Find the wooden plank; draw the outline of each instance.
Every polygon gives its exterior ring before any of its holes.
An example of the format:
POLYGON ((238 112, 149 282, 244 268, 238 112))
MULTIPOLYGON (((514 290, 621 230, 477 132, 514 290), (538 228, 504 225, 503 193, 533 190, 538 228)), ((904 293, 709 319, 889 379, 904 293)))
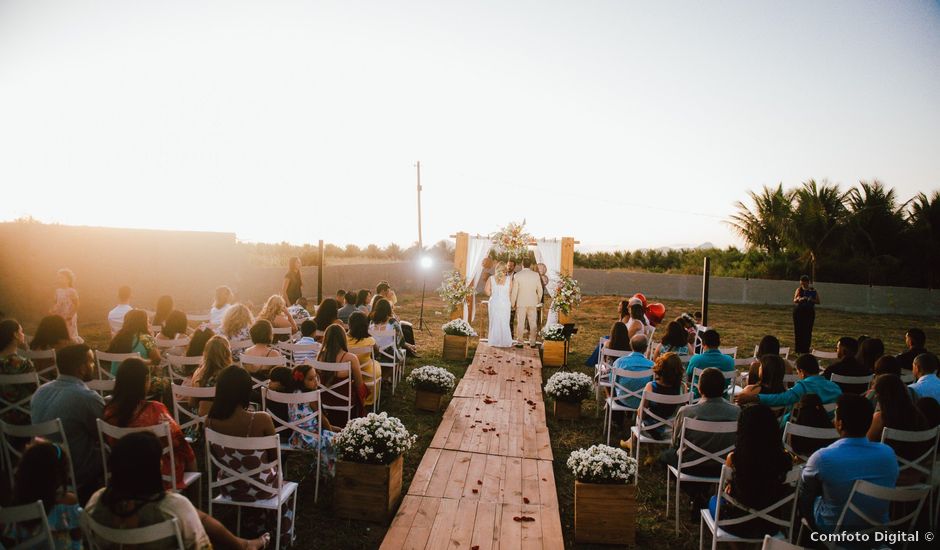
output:
POLYGON ((455 454, 455 459, 448 476, 446 488, 443 495, 445 498, 458 499, 463 495, 464 489, 468 483, 467 476, 473 454, 460 452, 455 454))
POLYGON ((407 536, 401 547, 405 549, 422 550, 426 547, 433 523, 435 517, 441 502, 441 499, 425 497, 418 497, 420 500, 417 511, 407 536))
POLYGON ((521 493, 519 499, 520 504, 530 504, 543 505, 539 483, 538 460, 524 459, 521 462, 521 493))
POLYGON ((396 550, 402 548, 411 528, 418 510, 419 505, 421 501, 420 497, 415 497, 406 495, 381 545, 380 550, 396 550))
POLYGON ((538 476, 540 504, 547 507, 558 508, 557 492, 555 480, 553 471, 552 462, 543 460, 536 460, 538 470, 537 473, 538 476))
POLYGON ((442 452, 442 449, 428 448, 419 465, 416 471, 408 490, 408 494, 425 495, 429 483, 434 472, 439 458, 442 452))
POLYGON ((455 549, 464 549, 469 550, 472 546, 472 540, 477 517, 478 505, 478 501, 466 499, 462 499, 458 501, 457 518, 454 528, 451 534, 451 538, 449 547, 455 549))
POLYGON ((499 522, 499 504, 490 502, 478 502, 471 542, 471 547, 478 547, 478 550, 494 550, 499 548, 500 535, 499 522))
POLYGON ((457 453, 454 451, 446 450, 442 451, 434 472, 423 495, 431 497, 442 497, 447 486, 448 478, 457 453))
POLYGON ((459 502, 452 499, 441 499, 439 508, 434 520, 426 547, 429 550, 441 549, 447 548, 451 540, 451 535, 454 529, 459 502))

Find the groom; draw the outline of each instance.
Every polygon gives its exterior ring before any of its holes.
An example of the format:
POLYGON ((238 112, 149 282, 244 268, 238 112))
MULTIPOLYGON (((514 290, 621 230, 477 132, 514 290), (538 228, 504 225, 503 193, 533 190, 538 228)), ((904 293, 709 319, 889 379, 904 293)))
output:
POLYGON ((532 261, 528 257, 522 260, 523 269, 515 274, 510 301, 515 312, 516 324, 516 338, 520 342, 519 348, 524 341, 524 331, 527 320, 529 325, 530 337, 530 346, 535 347, 538 330, 537 315, 537 306, 542 302, 542 283, 540 275, 531 269, 532 261))

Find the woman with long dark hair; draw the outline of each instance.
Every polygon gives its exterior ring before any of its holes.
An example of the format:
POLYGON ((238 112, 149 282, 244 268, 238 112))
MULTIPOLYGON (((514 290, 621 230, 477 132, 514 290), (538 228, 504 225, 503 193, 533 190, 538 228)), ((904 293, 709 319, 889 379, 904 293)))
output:
POLYGON ((151 322, 154 327, 162 327, 170 315, 174 310, 174 301, 171 295, 163 295, 158 298, 156 304, 155 313, 151 322))
MULTIPOLYGON (((347 344, 350 349, 359 348, 371 348, 371 353, 366 352, 357 354, 361 372, 380 383, 380 368, 372 358, 379 356, 380 352, 375 340, 369 333, 369 321, 367 316, 361 312, 357 311, 349 316, 349 328, 347 332, 347 344)), ((375 397, 375 387, 371 387, 363 403, 366 407, 373 405, 375 397)))
POLYGON ((869 373, 873 373, 877 360, 885 354, 885 349, 883 341, 879 338, 875 338, 869 337, 860 342, 858 351, 856 357, 859 362, 865 367, 869 373))
POLYGON ((319 330, 325 330, 329 325, 340 323, 338 316, 338 302, 333 298, 327 298, 322 301, 317 310, 314 317, 314 321, 319 330))
POLYGON ((820 303, 818 291, 812 286, 809 276, 803 275, 800 279, 800 285, 796 290, 793 298, 794 308, 792 313, 794 329, 794 351, 799 354, 809 353, 811 349, 812 332, 815 319, 815 306, 820 303))
POLYGON ((169 341, 186 337, 188 330, 188 320, 186 314, 179 310, 173 310, 166 317, 159 333, 157 334, 156 339, 169 341))
POLYGON ((368 316, 371 310, 371 304, 372 292, 367 289, 360 289, 357 293, 356 303, 355 303, 357 310, 367 315, 368 316))
MULTIPOLYGON (((919 431, 927 429, 927 420, 914 404, 910 389, 895 374, 879 375, 874 384, 874 391, 877 401, 878 407, 873 416, 871 426, 868 432, 868 439, 872 441, 881 441, 884 428, 890 428, 909 431, 919 431)), ((898 456, 910 460, 914 460, 926 451, 929 446, 919 442, 903 442, 888 440, 889 444, 895 451, 898 456)), ((901 473, 897 485, 908 485, 920 481, 918 473, 910 470, 901 473)))
MULTIPOLYGON (((794 407, 789 418, 789 422, 798 425, 816 428, 833 428, 833 422, 818 395, 807 392, 794 407)), ((831 444, 834 440, 830 441, 799 436, 790 436, 790 446, 795 453, 804 456, 810 456, 816 451, 831 444)))
MULTIPOLYGON (((0 322, 0 374, 14 375, 35 372, 35 368, 30 359, 22 356, 18 352, 19 348, 24 344, 25 336, 21 326, 18 322, 12 319, 5 319, 0 322)), ((7 403, 17 403, 29 397, 36 389, 35 384, 0 385, 0 392, 7 403)), ((30 416, 14 407, 9 407, 2 415, 3 421, 13 424, 22 425, 30 423, 30 416)))
MULTIPOLYGON (((135 309, 126 313, 121 330, 113 337, 106 351, 110 353, 119 353, 123 354, 136 352, 151 365, 159 365, 161 358, 150 330, 147 314, 144 310, 135 309)), ((111 374, 116 375, 120 362, 113 361, 111 367, 111 374)))
POLYGON ((301 259, 298 257, 290 257, 288 264, 288 270, 284 277, 281 295, 285 300, 287 305, 293 305, 302 295, 302 288, 303 284, 301 274, 301 259))
POLYGON ((644 330, 648 324, 642 302, 636 298, 632 298, 629 302, 629 320, 625 323, 628 330, 628 334, 630 338, 644 330))
POLYGON ((65 320, 61 316, 55 315, 49 315, 41 319, 37 328, 29 344, 29 349, 35 351, 43 351, 52 349, 57 350, 72 343, 65 320))
MULTIPOLYGON (((779 424, 773 411, 765 405, 757 404, 744 409, 739 416, 736 447, 726 458, 726 465, 733 469, 733 479, 729 485, 728 494, 741 504, 755 510, 763 509, 784 497, 790 489, 786 482, 786 476, 793 466, 791 456, 783 449, 779 424)), ((765 535, 773 535, 779 532, 780 527, 760 517, 742 523, 723 526, 729 533, 746 538, 760 538, 765 535)), ((725 503, 722 506, 722 518, 737 517, 746 514, 742 510, 725 503)), ((719 495, 710 497, 709 512, 715 517, 719 495)))
MULTIPOLYGON (((353 417, 364 416, 364 404, 368 391, 363 382, 359 360, 355 354, 349 353, 349 349, 346 334, 341 325, 330 325, 325 332, 320 350, 317 357, 318 361, 326 363, 350 363, 353 380, 352 396, 353 400, 353 417)), ((322 384, 329 387, 334 384, 336 376, 340 376, 333 372, 319 372, 322 384)), ((329 394, 323 394, 323 404, 332 405, 345 405, 339 399, 329 394)), ((346 418, 337 416, 330 416, 330 420, 334 425, 345 426, 346 418)))
POLYGON ((394 317, 392 305, 390 301, 384 298, 378 298, 374 303, 370 317, 371 325, 373 329, 382 331, 391 329, 395 331, 398 344, 404 347, 410 352, 414 353, 416 350, 414 345, 407 343, 400 322, 394 317))
POLYGON ((675 321, 670 321, 666 327, 666 332, 656 349, 653 355, 654 362, 660 355, 667 353, 674 353, 678 355, 691 355, 692 346, 689 345, 687 332, 679 322, 675 321))
POLYGON ((765 394, 776 394, 783 393, 786 389, 784 382, 784 377, 786 370, 786 362, 780 355, 774 354, 767 354, 760 357, 760 362, 755 373, 751 372, 748 377, 748 388, 755 389, 758 393, 765 394))
MULTIPOLYGON (((761 365, 761 358, 766 355, 780 355, 780 342, 774 335, 765 335, 760 341, 755 353, 754 358, 749 367, 747 382, 750 385, 759 383, 760 377, 758 373, 761 365)), ((792 370, 786 362, 784 362, 785 370, 788 374, 792 370)))
POLYGON ((184 489, 183 474, 187 471, 196 471, 196 462, 193 450, 187 441, 181 429, 162 402, 146 400, 150 387, 150 369, 141 359, 125 359, 117 370, 114 392, 111 401, 105 406, 102 417, 104 421, 115 426, 126 428, 148 427, 168 422, 176 469, 171 475, 169 454, 164 457, 161 464, 161 470, 165 476, 175 475, 177 488, 184 489))

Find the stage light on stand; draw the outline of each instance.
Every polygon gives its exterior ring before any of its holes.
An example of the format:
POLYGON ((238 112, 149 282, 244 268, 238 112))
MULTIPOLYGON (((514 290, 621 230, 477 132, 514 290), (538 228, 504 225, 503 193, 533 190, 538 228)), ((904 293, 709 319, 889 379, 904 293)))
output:
POLYGON ((423 281, 422 286, 421 302, 419 320, 419 330, 427 330, 430 334, 430 328, 425 327, 423 318, 427 278, 428 272, 432 267, 434 262, 432 257, 428 255, 422 255, 419 260, 419 265, 422 271, 422 277, 423 281))

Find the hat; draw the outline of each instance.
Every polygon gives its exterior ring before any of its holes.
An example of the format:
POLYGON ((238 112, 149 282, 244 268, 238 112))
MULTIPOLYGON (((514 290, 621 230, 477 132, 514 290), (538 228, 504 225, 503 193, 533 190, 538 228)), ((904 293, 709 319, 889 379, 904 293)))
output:
POLYGON ((634 305, 642 305, 642 300, 636 297, 631 297, 628 302, 628 306, 631 307, 634 305))

